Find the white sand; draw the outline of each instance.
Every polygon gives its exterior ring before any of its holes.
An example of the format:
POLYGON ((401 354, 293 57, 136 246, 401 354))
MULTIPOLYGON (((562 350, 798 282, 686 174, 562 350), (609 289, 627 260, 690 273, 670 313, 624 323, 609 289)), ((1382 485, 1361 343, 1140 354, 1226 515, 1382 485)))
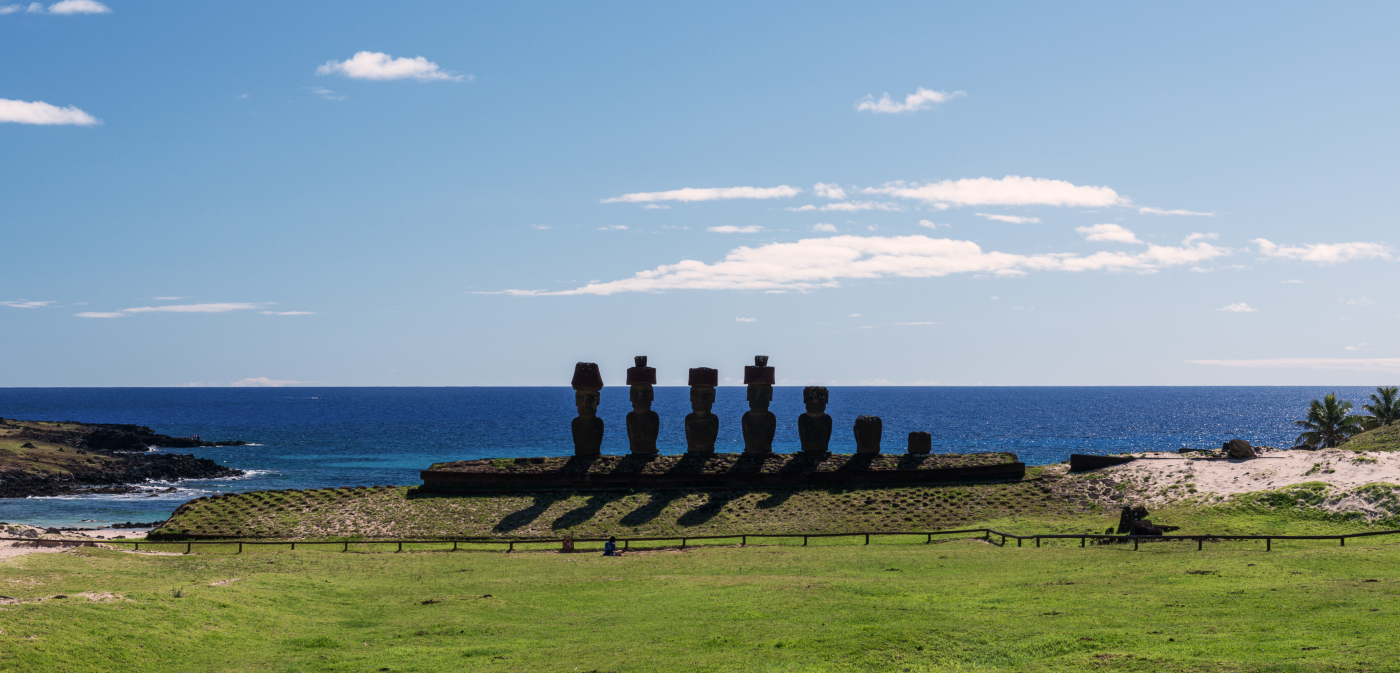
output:
MULTIPOLYGON (((105 529, 89 531, 66 531, 60 534, 44 534, 42 528, 20 524, 9 524, 0 529, 0 537, 12 538, 23 537, 23 540, 0 540, 0 560, 35 553, 50 553, 65 552, 80 546, 95 546, 102 540, 123 537, 127 540, 143 540, 149 529, 105 529), (32 531, 39 537, 28 537, 22 534, 27 531, 32 531)), ((131 551, 127 548, 121 551, 131 551)))

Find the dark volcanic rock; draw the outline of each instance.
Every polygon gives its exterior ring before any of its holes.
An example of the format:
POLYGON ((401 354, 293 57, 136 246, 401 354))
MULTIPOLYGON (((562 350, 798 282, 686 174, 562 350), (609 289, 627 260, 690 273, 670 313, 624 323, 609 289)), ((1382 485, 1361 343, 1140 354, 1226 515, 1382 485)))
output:
POLYGON ((1230 458, 1241 459, 1255 458, 1258 455, 1248 441, 1240 439, 1234 439, 1224 442, 1223 449, 1230 458))

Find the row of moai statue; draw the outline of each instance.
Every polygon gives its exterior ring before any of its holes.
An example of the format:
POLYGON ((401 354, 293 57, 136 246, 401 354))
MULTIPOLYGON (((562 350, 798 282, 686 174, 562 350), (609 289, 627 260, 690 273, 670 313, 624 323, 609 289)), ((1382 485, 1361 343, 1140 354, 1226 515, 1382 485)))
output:
MULTIPOLYGON (((755 356, 755 365, 745 367, 744 378, 749 409, 740 419, 746 454, 771 454, 778 420, 769 409, 775 377, 774 368, 767 365, 768 356, 755 356)), ((651 409, 656 381, 655 369, 647 365, 647 356, 636 356, 634 367, 627 369, 626 383, 629 387, 632 410, 625 418, 631 454, 656 454, 660 425, 659 415, 651 409)), ((572 382, 579 416, 571 423, 576 456, 599 456, 605 423, 596 416, 603 382, 597 364, 579 362, 576 366, 572 382)), ((683 420, 688 453, 713 453, 720 426, 720 419, 712 413, 718 382, 718 370, 704 367, 688 369, 692 412, 683 420)), ((825 412, 829 397, 827 387, 811 386, 804 389, 805 413, 798 416, 798 432, 802 452, 828 453, 833 425, 831 417, 825 412)), ((878 416, 861 415, 856 419, 853 430, 858 453, 879 454, 881 445, 882 421, 878 416)), ((931 436, 929 432, 917 431, 909 433, 908 453, 927 454, 931 452, 931 436)))

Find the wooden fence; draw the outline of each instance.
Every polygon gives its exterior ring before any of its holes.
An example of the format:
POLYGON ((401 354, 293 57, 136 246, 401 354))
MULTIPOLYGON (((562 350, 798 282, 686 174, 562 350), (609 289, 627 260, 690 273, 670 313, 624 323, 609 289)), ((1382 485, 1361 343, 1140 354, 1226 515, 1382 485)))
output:
MULTIPOLYGON (((852 537, 863 537, 865 546, 870 544, 871 537, 926 537, 925 544, 931 543, 934 536, 971 535, 1004 547, 1013 538, 1019 548, 1027 540, 1034 540, 1037 548, 1043 540, 1079 540, 1084 548, 1089 540, 1123 543, 1132 541, 1136 551, 1141 542, 1174 540, 1197 541, 1199 551, 1207 541, 1265 540, 1267 551, 1271 551, 1274 540, 1336 540, 1344 547, 1347 539, 1400 534, 1400 529, 1336 535, 1228 535, 1214 534, 1146 536, 1099 534, 1042 534, 1018 535, 987 528, 970 529, 933 531, 881 531, 846 533, 752 534, 616 538, 628 551, 632 542, 673 542, 679 540, 683 550, 689 542, 707 540, 738 540, 742 547, 750 539, 802 539, 805 547, 810 539, 852 537)), ((566 539, 576 543, 605 542, 609 538, 567 538, 506 540, 487 538, 327 541, 287 540, 193 540, 171 541, 117 540, 43 540, 34 538, 0 537, 0 541, 46 542, 69 543, 75 546, 89 546, 94 543, 113 545, 134 545, 134 550, 139 551, 142 545, 167 547, 185 545, 185 553, 192 553, 194 545, 237 545, 240 554, 245 546, 276 546, 289 545, 293 551, 297 546, 342 546, 342 551, 348 552, 352 545, 397 545, 397 551, 403 551, 403 544, 452 544, 451 551, 457 551, 462 544, 479 545, 506 545, 506 553, 513 552, 516 544, 563 544, 566 539)))

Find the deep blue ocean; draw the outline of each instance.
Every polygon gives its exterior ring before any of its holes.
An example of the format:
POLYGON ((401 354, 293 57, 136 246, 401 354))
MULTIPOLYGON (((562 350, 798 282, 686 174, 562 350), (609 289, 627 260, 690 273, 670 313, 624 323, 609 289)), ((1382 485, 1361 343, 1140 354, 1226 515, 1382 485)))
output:
MULTIPOLYGON (((570 422, 576 414, 571 388, 0 388, 0 418, 139 424, 171 436, 198 434, 207 441, 245 440, 254 446, 179 450, 250 472, 240 479, 180 482, 176 494, 0 499, 0 520, 45 525, 92 525, 164 519, 185 500, 216 492, 383 484, 419 485, 419 472, 433 462, 479 458, 572 455, 570 422)), ((1332 391, 1360 406, 1373 389, 1340 387, 832 387, 828 412, 834 419, 832 451, 854 452, 853 421, 861 413, 883 418, 885 452, 904 452, 908 431, 931 431, 935 452, 1013 451, 1028 465, 1065 461, 1069 454, 1215 447, 1236 436, 1257 445, 1290 447, 1296 434, 1291 421, 1302 417, 1309 401, 1332 391)), ((686 387, 658 387, 654 407, 661 417, 661 452, 684 452, 683 416, 690 411, 686 387)), ((627 387, 604 388, 599 414, 606 424, 604 454, 627 454, 624 416, 630 409, 627 387)), ((722 419, 717 451, 742 451, 739 419, 747 409, 743 387, 720 387, 714 412, 722 419)), ((797 452, 796 418, 803 411, 801 387, 777 387, 771 409, 779 419, 775 452, 797 452)))

